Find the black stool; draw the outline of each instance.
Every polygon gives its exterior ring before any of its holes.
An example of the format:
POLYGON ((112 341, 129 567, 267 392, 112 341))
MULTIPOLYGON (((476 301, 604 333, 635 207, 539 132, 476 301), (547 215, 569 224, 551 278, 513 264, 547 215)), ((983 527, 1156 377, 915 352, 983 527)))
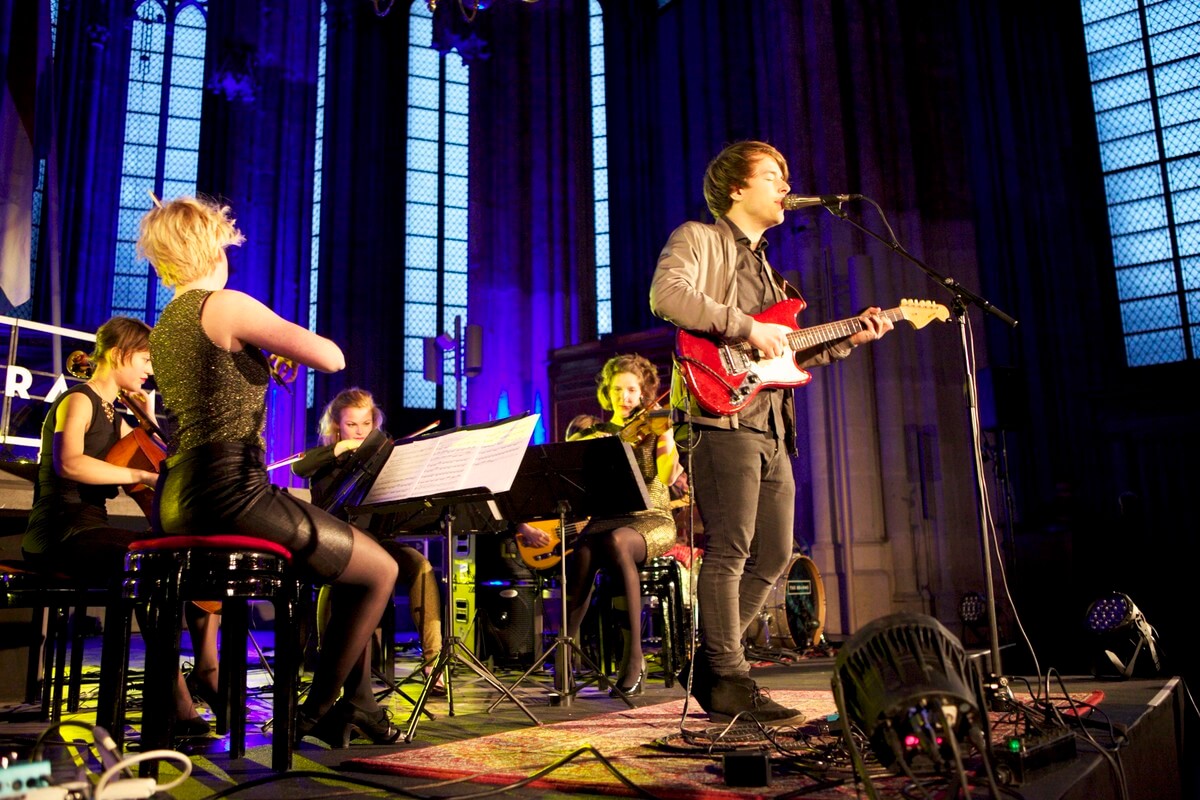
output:
MULTIPOLYGON (((135 542, 128 550, 122 594, 127 601, 106 627, 97 724, 110 731, 119 745, 124 726, 125 676, 128 665, 132 610, 137 604, 146 607, 146 657, 143 695, 142 750, 170 748, 175 717, 173 693, 179 662, 182 604, 188 601, 222 601, 222 620, 219 687, 225 713, 217 715, 229 723, 231 758, 245 757, 247 642, 249 623, 248 599, 272 601, 275 611, 275 657, 272 741, 272 770, 283 772, 291 767, 300 648, 292 624, 299 591, 298 581, 291 570, 291 553, 274 542, 247 536, 216 535, 212 536, 172 536, 135 542)), ((140 766, 143 775, 155 775, 158 765, 147 761, 140 766)))
POLYGON ((40 704, 40 720, 60 721, 64 686, 67 690, 67 711, 73 714, 79 710, 82 679, 84 633, 80 621, 85 618, 87 607, 107 606, 112 594, 103 589, 84 587, 68 576, 41 571, 19 560, 2 560, 0 564, 0 609, 29 609, 31 613, 28 635, 29 658, 27 662, 25 704, 40 704), (69 643, 71 663, 68 671, 66 664, 69 643), (72 627, 70 619, 73 608, 77 623, 72 627))

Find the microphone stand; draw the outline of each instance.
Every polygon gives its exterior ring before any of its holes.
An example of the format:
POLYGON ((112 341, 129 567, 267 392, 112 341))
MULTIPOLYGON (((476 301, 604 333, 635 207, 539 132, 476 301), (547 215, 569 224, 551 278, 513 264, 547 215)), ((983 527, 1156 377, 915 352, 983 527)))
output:
POLYGON ((988 522, 984 509, 986 493, 982 456, 977 390, 969 333, 966 326, 966 313, 968 305, 974 305, 999 319, 1010 327, 1017 327, 1018 321, 994 306, 991 302, 960 284, 952 277, 940 273, 907 251, 898 241, 884 217, 884 223, 892 237, 890 241, 849 217, 843 207, 844 200, 860 198, 869 202, 883 215, 882 209, 872 199, 858 195, 830 195, 821 197, 821 205, 834 216, 848 223, 921 269, 927 276, 952 295, 950 309, 958 326, 966 383, 970 428, 978 496, 977 503, 985 578, 990 644, 990 670, 985 679, 985 690, 990 708, 1001 711, 1009 707, 1012 695, 1008 680, 1002 670, 988 522))

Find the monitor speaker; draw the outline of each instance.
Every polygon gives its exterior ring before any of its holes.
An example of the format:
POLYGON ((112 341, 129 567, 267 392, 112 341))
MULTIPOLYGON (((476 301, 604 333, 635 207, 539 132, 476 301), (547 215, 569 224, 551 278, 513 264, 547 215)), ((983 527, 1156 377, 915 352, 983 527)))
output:
POLYGON ((542 626, 542 603, 539 590, 534 581, 512 581, 480 584, 477 590, 480 613, 479 621, 486 656, 500 662, 532 662, 541 652, 542 626))

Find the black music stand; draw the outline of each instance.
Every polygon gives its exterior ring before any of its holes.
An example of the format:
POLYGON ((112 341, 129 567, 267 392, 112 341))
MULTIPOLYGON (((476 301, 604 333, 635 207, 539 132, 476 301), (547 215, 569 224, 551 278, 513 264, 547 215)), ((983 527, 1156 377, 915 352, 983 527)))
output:
MULTIPOLYGON (((566 528, 569 518, 609 518, 651 508, 651 501, 632 449, 617 436, 529 447, 510 491, 496 496, 504 518, 526 521, 558 518, 561 549, 559 564, 561 623, 556 640, 510 688, 514 688, 544 664, 551 654, 556 654, 552 703, 568 706, 580 688, 575 685, 572 655, 577 653, 582 661, 599 675, 602 685, 607 685, 607 678, 567 633, 566 528)), ((619 694, 628 706, 634 706, 624 694, 619 694)), ((501 700, 497 699, 488 709, 492 711, 501 700)))
POLYGON ((483 521, 500 519, 493 491, 485 486, 463 489, 455 487, 477 483, 509 488, 518 470, 517 456, 524 456, 536 416, 529 415, 455 430, 396 444, 386 463, 380 466, 374 485, 354 511, 403 516, 413 521, 439 519, 447 553, 447 589, 444 608, 442 649, 418 697, 405 732, 405 742, 411 742, 434 685, 444 676, 450 717, 455 715, 452 672, 446 668, 456 659, 471 669, 504 697, 512 701, 537 725, 541 724, 524 703, 490 671, 454 633, 453 610, 455 571, 449 562, 453 544, 455 517, 470 518, 474 523, 467 532, 493 529, 483 521))

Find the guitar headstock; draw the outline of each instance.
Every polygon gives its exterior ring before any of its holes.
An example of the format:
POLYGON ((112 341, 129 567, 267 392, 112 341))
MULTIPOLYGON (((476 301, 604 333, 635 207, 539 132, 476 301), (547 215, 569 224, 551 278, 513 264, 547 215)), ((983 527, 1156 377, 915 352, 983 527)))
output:
POLYGON ((929 300, 902 299, 898 307, 903 319, 911 324, 914 328, 919 329, 935 320, 944 322, 949 320, 950 316, 949 310, 945 305, 929 300))

